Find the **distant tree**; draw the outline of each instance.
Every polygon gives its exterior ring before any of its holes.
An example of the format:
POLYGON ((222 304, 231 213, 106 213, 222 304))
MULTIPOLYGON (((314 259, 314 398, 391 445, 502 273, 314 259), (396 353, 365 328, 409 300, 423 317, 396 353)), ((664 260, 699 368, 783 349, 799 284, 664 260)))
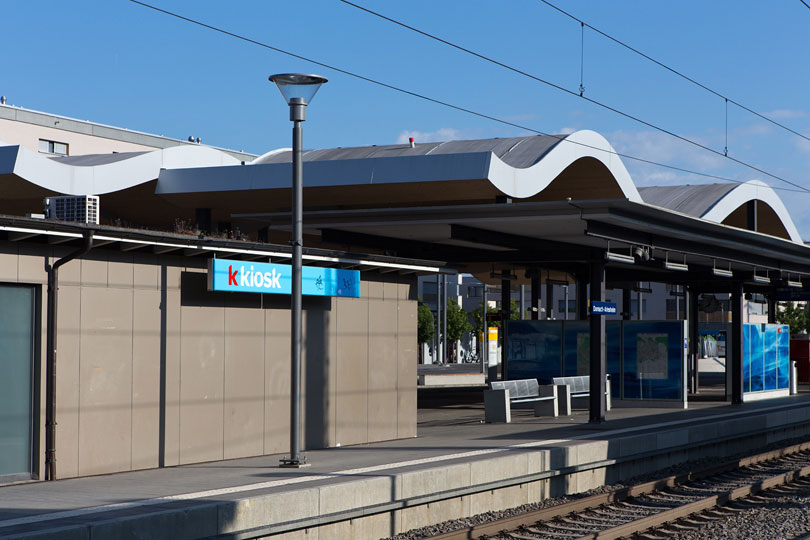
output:
MULTIPOLYGON (((479 307, 472 312, 473 328, 478 332, 483 331, 482 320, 482 310, 479 307)), ((511 307, 510 320, 520 320, 521 318, 520 309, 518 304, 515 300, 511 300, 510 307, 511 307)), ((487 305, 487 313, 499 313, 500 309, 487 305)), ((500 321, 490 321, 488 327, 494 327, 501 328, 501 324, 500 321)))
POLYGON ((434 317, 429 307, 420 301, 418 305, 417 322, 417 335, 419 344, 430 343, 434 338, 435 334, 434 317))
POLYGON ((793 302, 781 303, 779 308, 777 309, 776 318, 777 323, 782 324, 786 324, 790 326, 790 334, 793 335, 799 334, 808 330, 808 315, 807 311, 804 307, 798 306, 793 302))
POLYGON ((455 360, 458 355, 458 341, 467 333, 473 330, 473 326, 470 322, 467 314, 455 299, 449 298, 447 304, 447 338, 449 342, 453 343, 453 355, 455 360))

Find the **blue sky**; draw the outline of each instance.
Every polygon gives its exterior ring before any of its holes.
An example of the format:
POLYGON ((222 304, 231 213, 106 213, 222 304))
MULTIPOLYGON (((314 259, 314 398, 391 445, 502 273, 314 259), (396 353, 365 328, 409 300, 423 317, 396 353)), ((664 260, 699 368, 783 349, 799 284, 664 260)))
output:
MULTIPOLYGON (((528 132, 429 103, 166 16, 125 0, 28 2, 9 0, 3 3, 4 30, 0 35, 4 64, 0 87, 9 104, 179 138, 200 136, 204 143, 257 153, 291 144, 286 104, 266 76, 288 71, 320 73, 330 78, 309 107, 304 139, 307 148, 397 143, 413 135, 417 141, 518 136, 528 132)), ((559 91, 487 63, 334 0, 299 2, 260 1, 150 0, 155 5, 321 62, 550 134, 590 128, 603 134, 620 152, 671 165, 743 181, 758 178, 777 188, 794 188, 559 91)), ((729 97, 810 137, 810 73, 806 55, 810 47, 810 11, 798 0, 779 2, 731 1, 560 1, 556 4, 589 23, 729 97)), ((365 6, 574 91, 580 84, 581 26, 538 0, 376 2, 356 0, 365 6)), ((720 151, 726 144, 724 100, 705 92, 586 29, 584 48, 585 95, 720 151)), ((728 154, 810 189, 810 142, 788 133, 729 104, 728 154)), ((638 186, 716 181, 664 168, 624 160, 638 186)), ((810 193, 779 191, 804 237, 810 239, 810 193)))

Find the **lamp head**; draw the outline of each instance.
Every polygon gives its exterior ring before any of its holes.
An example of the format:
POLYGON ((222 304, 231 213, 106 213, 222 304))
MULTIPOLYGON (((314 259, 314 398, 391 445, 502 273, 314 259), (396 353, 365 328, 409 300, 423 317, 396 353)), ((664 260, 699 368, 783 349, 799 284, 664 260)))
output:
POLYGON ((292 73, 278 74, 270 76, 269 80, 275 83, 288 105, 305 105, 309 104, 322 84, 326 83, 328 79, 319 75, 292 73), (295 102, 291 101, 296 98, 295 102), (303 100, 302 104, 299 100, 303 100))

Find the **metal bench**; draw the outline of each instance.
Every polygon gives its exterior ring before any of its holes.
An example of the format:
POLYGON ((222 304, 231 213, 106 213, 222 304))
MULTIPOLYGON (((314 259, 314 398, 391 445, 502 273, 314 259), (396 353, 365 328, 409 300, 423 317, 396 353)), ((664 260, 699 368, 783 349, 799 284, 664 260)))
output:
POLYGON ((511 422, 511 408, 534 408, 534 416, 558 416, 557 387, 553 385, 539 385, 536 379, 522 379, 520 380, 494 381, 490 383, 491 390, 485 391, 485 416, 487 422, 511 422))
MULTIPOLYGON (((578 376, 556 377, 552 378, 553 385, 558 388, 559 404, 559 413, 565 415, 570 414, 572 400, 579 398, 589 398, 590 386, 590 378, 588 374, 583 376, 578 376)), ((610 410, 611 406, 610 376, 606 375, 606 380, 605 392, 606 400, 606 410, 610 410)))

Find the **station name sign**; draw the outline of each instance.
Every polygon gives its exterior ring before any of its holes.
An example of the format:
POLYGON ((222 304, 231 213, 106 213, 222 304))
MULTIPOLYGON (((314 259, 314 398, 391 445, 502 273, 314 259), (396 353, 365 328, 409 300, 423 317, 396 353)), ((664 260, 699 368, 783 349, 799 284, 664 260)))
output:
MULTIPOLYGON (((291 265, 239 261, 222 259, 210 259, 208 271, 208 289, 212 291, 247 292, 254 293, 291 294, 292 270, 291 265)), ((302 266, 302 294, 317 296, 360 297, 360 272, 355 270, 302 266)))
POLYGON ((591 314, 596 315, 613 315, 617 314, 617 304, 609 302, 597 302, 595 301, 591 303, 591 314))

